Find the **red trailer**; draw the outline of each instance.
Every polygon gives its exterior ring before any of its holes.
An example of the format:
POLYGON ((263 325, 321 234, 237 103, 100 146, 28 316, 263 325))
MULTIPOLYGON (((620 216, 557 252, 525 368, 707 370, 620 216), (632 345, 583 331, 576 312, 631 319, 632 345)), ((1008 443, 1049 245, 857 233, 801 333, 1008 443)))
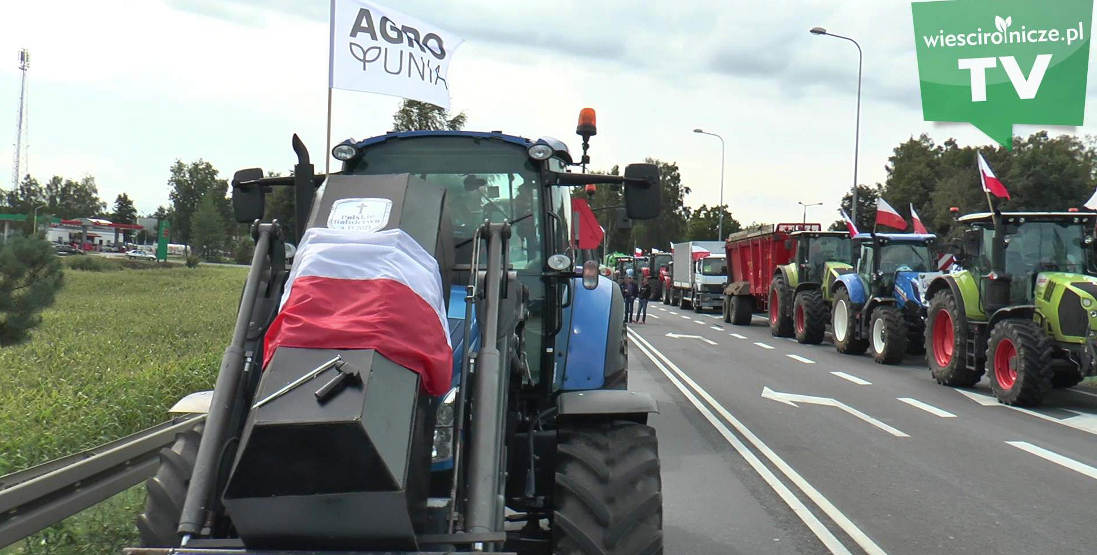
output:
POLYGON ((767 224, 753 227, 729 236, 725 246, 728 265, 728 284, 724 291, 724 321, 741 325, 749 324, 753 312, 764 312, 768 310, 768 291, 777 267, 789 263, 795 254, 796 248, 788 234, 797 231, 822 231, 819 223, 782 223, 774 225, 767 224))

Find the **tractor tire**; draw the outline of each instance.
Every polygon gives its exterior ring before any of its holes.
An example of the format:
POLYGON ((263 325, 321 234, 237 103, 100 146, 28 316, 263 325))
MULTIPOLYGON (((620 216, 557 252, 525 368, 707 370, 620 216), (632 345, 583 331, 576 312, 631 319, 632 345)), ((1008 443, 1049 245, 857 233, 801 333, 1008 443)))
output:
POLYGON ((668 286, 664 286, 662 297, 662 305, 671 305, 671 296, 672 288, 668 286))
POLYGON ((872 311, 869 333, 870 347, 875 362, 881 364, 898 364, 902 361, 907 351, 909 338, 907 323, 901 310, 893 306, 880 306, 872 311))
POLYGON ((951 291, 945 290, 940 292, 931 299, 927 312, 924 329, 924 341, 927 363, 934 379, 939 384, 954 387, 970 387, 979 382, 983 373, 981 366, 977 364, 977 370, 968 369, 966 365, 968 329, 963 329, 960 318, 960 310, 951 291))
POLYGON ((735 325, 750 325, 752 321, 753 311, 753 297, 749 295, 733 296, 731 302, 731 317, 730 322, 735 325))
POLYGON ((778 274, 772 279, 769 294, 769 321, 771 334, 776 337, 789 337, 793 336, 792 300, 792 293, 789 289, 783 276, 778 274))
POLYGON ((818 289, 808 289, 800 292, 796 295, 794 303, 794 331, 797 341, 802 344, 818 344, 822 342, 825 335, 826 321, 828 317, 827 309, 821 293, 818 289))
POLYGON ((1047 392, 1052 389, 1051 344, 1044 330, 1032 320, 1016 319, 1006 319, 996 324, 991 331, 987 346, 986 365, 992 391, 1001 403, 1020 406, 1035 406, 1040 404, 1047 392))
POLYGON ((163 448, 159 453, 160 464, 156 474, 146 481, 147 497, 145 510, 138 517, 136 522, 142 547, 178 547, 180 540, 177 530, 190 479, 195 463, 202 432, 203 424, 198 425, 178 435, 172 446, 163 448))
POLYGON ((652 427, 629 421, 585 420, 562 425, 559 430, 556 463, 552 540, 554 554, 610 555, 661 554, 663 549, 661 481, 656 433, 652 427))
POLYGON ((868 348, 868 343, 865 339, 856 337, 856 319, 854 318, 852 305, 848 292, 845 288, 840 288, 835 295, 832 311, 832 328, 836 350, 840 353, 854 355, 863 355, 868 348))
POLYGON ((732 323, 732 302, 733 296, 725 295, 723 300, 722 307, 722 311, 723 319, 725 323, 732 323))

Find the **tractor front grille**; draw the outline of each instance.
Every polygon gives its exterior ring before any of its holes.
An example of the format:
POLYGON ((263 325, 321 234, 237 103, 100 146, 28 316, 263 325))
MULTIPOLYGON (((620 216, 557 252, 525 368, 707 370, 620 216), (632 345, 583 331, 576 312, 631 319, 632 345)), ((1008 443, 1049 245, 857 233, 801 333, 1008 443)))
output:
POLYGON ((1085 336, 1088 329, 1088 319, 1085 311, 1081 304, 1081 299, 1079 295, 1070 289, 1065 289, 1062 295, 1058 309, 1059 321, 1062 333, 1067 336, 1074 336, 1081 337, 1085 336))

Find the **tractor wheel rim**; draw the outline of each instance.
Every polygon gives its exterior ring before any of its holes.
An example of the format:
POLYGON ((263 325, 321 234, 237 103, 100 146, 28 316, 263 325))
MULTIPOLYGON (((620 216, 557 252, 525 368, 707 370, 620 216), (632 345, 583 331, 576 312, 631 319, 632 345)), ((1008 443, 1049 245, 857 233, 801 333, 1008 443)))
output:
POLYGON ((795 330, 797 334, 803 334, 805 327, 805 322, 804 309, 802 305, 797 305, 795 309, 795 330))
POLYGON ((769 307, 769 317, 771 325, 776 325, 778 320, 779 308, 779 299, 776 290, 770 292, 769 307))
POLYGON ((1003 338, 998 344, 995 350, 994 361, 995 378, 1002 389, 1008 390, 1012 388, 1016 382, 1017 376, 1016 364, 1017 360, 1017 350, 1015 345, 1011 339, 1003 338))
POLYGON ((845 299, 838 301, 835 306, 833 324, 833 331, 836 341, 840 342, 845 340, 847 333, 848 310, 847 309, 845 299))
POLYGON ((885 347, 884 328, 884 322, 882 318, 878 318, 873 322, 872 331, 872 338, 873 348, 875 353, 882 353, 885 347))
POLYGON ((954 351, 955 335, 951 316, 947 310, 941 308, 935 316, 932 337, 932 347, 934 359, 939 367, 946 367, 951 363, 954 351))

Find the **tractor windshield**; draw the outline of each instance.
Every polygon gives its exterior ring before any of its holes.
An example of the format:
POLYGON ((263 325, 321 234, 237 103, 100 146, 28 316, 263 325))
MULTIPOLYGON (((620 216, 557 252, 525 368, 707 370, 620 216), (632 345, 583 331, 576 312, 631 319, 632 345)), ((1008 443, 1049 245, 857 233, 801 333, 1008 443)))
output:
POLYGON ((722 276, 727 275, 726 259, 721 257, 722 258, 707 258, 702 261, 701 266, 701 274, 708 276, 722 276))
POLYGON ((929 248, 925 244, 913 243, 891 243, 882 246, 876 254, 879 258, 879 270, 887 275, 896 272, 926 272, 936 268, 930 262, 929 248))
MULTIPOLYGON (((1016 276, 1032 274, 1042 271, 1055 271, 1077 273, 1083 273, 1086 269, 1086 260, 1083 242, 1086 233, 1082 224, 1068 222, 1043 221, 1045 222, 1029 222, 1019 225, 1007 225, 1006 230, 1006 243, 1005 272, 1016 276)), ((989 229, 985 231, 988 235, 993 232, 989 229)))
POLYGON ((823 236, 807 239, 807 249, 806 260, 809 272, 800 278, 805 281, 817 281, 821 279, 825 262, 850 262, 852 257, 851 252, 851 242, 848 237, 830 236, 823 236))
POLYGON ((352 168, 344 172, 351 174, 378 174, 411 173, 447 190, 448 205, 457 245, 471 238, 482 221, 502 222, 505 218, 514 223, 510 246, 510 261, 515 269, 541 270, 541 219, 535 214, 541 202, 538 171, 524 149, 514 145, 465 137, 423 137, 411 139, 391 140, 367 148, 352 168))

